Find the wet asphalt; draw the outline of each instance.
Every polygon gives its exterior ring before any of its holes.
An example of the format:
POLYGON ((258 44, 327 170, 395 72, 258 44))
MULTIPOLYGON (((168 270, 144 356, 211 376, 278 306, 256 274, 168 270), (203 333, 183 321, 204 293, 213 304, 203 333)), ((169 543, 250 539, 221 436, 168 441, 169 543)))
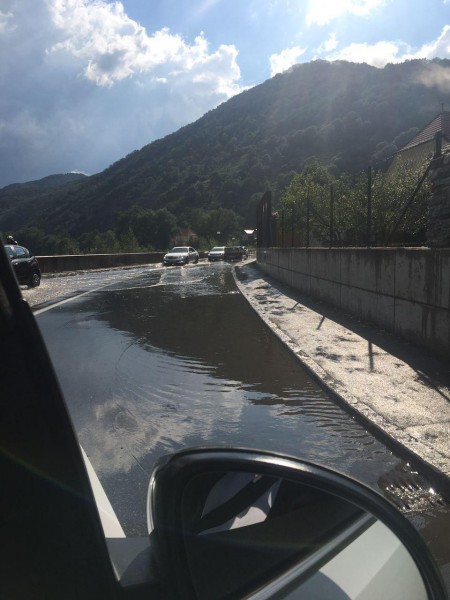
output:
POLYGON ((128 535, 145 534, 145 502, 148 480, 155 460, 163 454, 190 446, 230 444, 271 449, 313 460, 340 470, 378 489, 405 511, 427 539, 448 581, 450 573, 450 554, 446 544, 450 533, 450 514, 442 478, 448 466, 445 440, 436 448, 425 433, 448 427, 448 389, 444 365, 428 357, 426 369, 418 351, 385 335, 298 295, 263 276, 251 262, 236 267, 234 280, 229 265, 202 265, 164 269, 154 267, 81 273, 44 279, 40 288, 22 291, 32 306, 58 374, 81 444, 86 450, 128 535), (432 408, 439 406, 439 423, 432 408))

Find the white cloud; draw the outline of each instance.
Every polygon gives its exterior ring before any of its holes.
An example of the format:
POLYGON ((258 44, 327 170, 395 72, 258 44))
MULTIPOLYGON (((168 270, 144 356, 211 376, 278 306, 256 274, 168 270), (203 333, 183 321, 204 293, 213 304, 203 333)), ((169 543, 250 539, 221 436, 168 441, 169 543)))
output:
POLYGON ((442 30, 440 36, 435 40, 428 44, 426 44, 421 48, 414 54, 414 58, 424 58, 431 59, 436 57, 443 58, 450 58, 450 25, 445 25, 442 30))
POLYGON ((328 60, 344 60, 357 63, 366 63, 373 66, 381 68, 388 63, 399 62, 399 45, 392 42, 382 41, 372 45, 364 43, 356 44, 351 44, 331 56, 327 56, 328 60))
POLYGON ((330 52, 336 49, 338 45, 338 43, 337 38, 335 33, 331 33, 326 41, 321 44, 317 49, 317 54, 321 54, 325 52, 330 52))
POLYGON ((306 19, 306 24, 309 26, 314 25, 323 26, 346 14, 351 14, 360 17, 364 17, 368 16, 385 5, 387 0, 309 0, 307 8, 306 19))
POLYGON ((286 70, 298 62, 298 60, 305 52, 307 50, 299 46, 295 46, 290 48, 285 49, 280 53, 271 55, 269 59, 270 63, 271 73, 271 77, 286 70))
MULTIPOLYGON (((176 34, 172 34, 166 27, 149 36, 144 28, 126 15, 120 1, 109 5, 101 0, 93 2, 82 0, 73 0, 69 3, 58 0, 51 0, 50 7, 53 22, 60 32, 61 40, 50 48, 50 53, 67 52, 83 64, 83 73, 86 78, 101 86, 111 86, 124 79, 135 75, 150 74, 161 68, 177 73, 195 71, 205 65, 212 66, 215 62, 223 65, 223 57, 229 60, 230 78, 233 81, 240 76, 233 47, 222 46, 214 55, 215 60, 211 61, 211 56, 208 52, 208 44, 202 33, 197 37, 191 46, 176 34)), ((220 89, 232 89, 232 86, 224 86, 220 84, 220 89)), ((209 79, 214 84, 214 78, 209 79)))
POLYGON ((2 12, 0 9, 0 34, 8 30, 12 17, 13 19, 13 14, 10 12, 2 12))
POLYGON ((199 34, 192 44, 165 28, 151 33, 127 16, 121 3, 101 0, 2 0, 0 19, 0 87, 8 92, 0 94, 0 187, 12 182, 31 180, 53 173, 77 170, 90 173, 99 171, 126 154, 195 120, 214 107, 242 90, 236 48, 226 44, 211 50, 205 35, 199 34))
POLYGON ((420 49, 413 50, 405 44, 400 42, 386 41, 381 41, 371 45, 366 43, 356 44, 351 44, 335 53, 326 56, 327 60, 346 60, 350 62, 365 63, 381 68, 389 63, 394 63, 403 62, 407 60, 423 58, 427 59, 440 58, 450 58, 450 25, 445 25, 441 33, 436 40, 424 45, 420 49))

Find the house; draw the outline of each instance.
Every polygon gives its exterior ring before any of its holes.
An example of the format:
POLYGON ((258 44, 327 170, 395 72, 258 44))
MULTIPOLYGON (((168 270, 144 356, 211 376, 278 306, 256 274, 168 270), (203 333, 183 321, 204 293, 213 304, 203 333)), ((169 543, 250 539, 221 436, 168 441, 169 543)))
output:
POLYGON ((198 235, 194 231, 189 228, 180 228, 175 234, 172 238, 172 245, 194 245, 198 240, 198 235))
POLYGON ((394 154, 392 162, 388 170, 388 175, 392 174, 400 170, 406 170, 424 171, 424 165, 428 163, 435 155, 436 151, 436 137, 440 137, 442 144, 442 153, 450 149, 450 111, 442 111, 418 133, 402 148, 394 154))

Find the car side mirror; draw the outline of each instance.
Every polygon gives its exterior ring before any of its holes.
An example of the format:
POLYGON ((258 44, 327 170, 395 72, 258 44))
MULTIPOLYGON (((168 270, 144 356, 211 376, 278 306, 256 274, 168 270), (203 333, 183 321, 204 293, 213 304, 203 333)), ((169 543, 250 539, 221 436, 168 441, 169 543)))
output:
POLYGON ((265 452, 223 449, 190 449, 160 461, 151 478, 148 497, 148 524, 157 540, 159 567, 170 597, 179 598, 267 598, 355 600, 383 599, 438 600, 446 598, 446 592, 439 572, 422 538, 407 519, 383 497, 371 489, 343 475, 321 466, 293 458, 265 452))

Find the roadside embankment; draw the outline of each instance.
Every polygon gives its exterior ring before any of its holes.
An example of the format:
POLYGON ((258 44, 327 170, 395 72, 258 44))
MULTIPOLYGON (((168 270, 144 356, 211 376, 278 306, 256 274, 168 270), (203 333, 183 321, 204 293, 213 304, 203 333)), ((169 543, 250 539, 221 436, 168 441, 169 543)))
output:
POLYGON ((344 311, 424 347, 446 359, 450 354, 450 248, 269 248, 258 250, 258 263, 263 271, 274 278, 313 298, 329 303, 344 311))

